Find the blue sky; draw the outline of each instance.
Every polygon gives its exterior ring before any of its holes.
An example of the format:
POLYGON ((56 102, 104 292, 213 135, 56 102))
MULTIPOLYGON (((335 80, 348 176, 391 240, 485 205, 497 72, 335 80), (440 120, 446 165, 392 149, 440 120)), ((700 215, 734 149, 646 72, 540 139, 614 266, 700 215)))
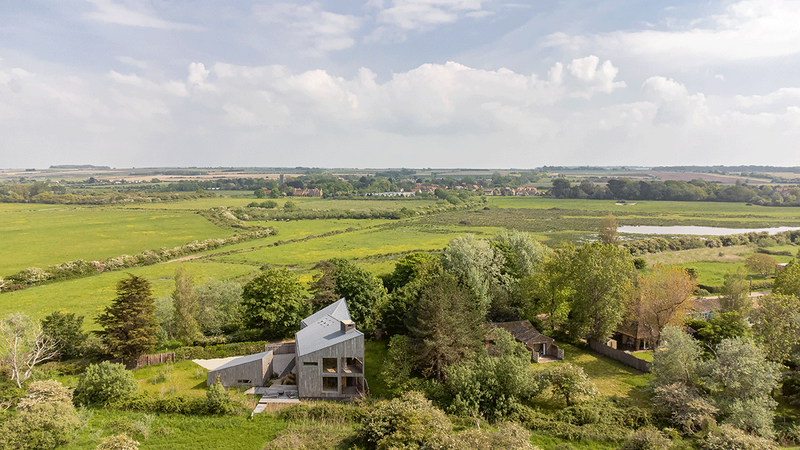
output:
POLYGON ((258 166, 530 168, 545 165, 636 165, 741 164, 800 165, 800 1, 658 1, 348 0, 303 2, 195 0, 28 0, 0 3, 0 168, 46 167, 52 164, 94 164, 118 167, 171 166, 258 166))

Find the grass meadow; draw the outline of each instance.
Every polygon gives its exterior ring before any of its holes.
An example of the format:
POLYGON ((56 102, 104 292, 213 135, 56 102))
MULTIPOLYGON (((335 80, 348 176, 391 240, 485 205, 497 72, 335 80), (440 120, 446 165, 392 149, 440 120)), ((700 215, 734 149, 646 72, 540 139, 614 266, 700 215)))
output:
MULTIPOLYGON (((634 205, 618 206, 612 201, 578 200, 560 200, 538 197, 489 197, 487 209, 452 212, 401 220, 368 220, 346 219, 270 221, 278 231, 277 235, 192 255, 190 260, 183 262, 198 283, 207 278, 229 279, 248 276, 265 264, 291 267, 304 283, 312 280, 314 264, 334 256, 350 259, 376 274, 391 272, 398 256, 414 250, 431 251, 442 249, 451 239, 469 233, 489 238, 505 228, 527 231, 547 245, 558 246, 562 241, 577 242, 593 239, 602 217, 613 211, 620 224, 657 225, 691 224, 759 227, 800 224, 800 208, 759 207, 728 203, 678 202, 638 202, 634 205)), ((0 275, 7 275, 28 267, 43 267, 76 259, 97 259, 180 245, 196 240, 230 236, 233 231, 217 227, 195 212, 217 206, 239 207, 256 200, 251 193, 236 192, 237 196, 155 203, 96 206, 78 206, 23 204, 0 204, 0 231, 5 238, 0 243, 0 275)), ((115 296, 115 284, 128 272, 150 279, 156 296, 167 295, 173 288, 174 262, 53 283, 4 294, 0 298, 0 316, 19 310, 39 319, 55 310, 73 312, 87 316, 87 328, 96 327, 91 320, 115 296)), ((731 247, 719 249, 704 249, 646 255, 649 266, 658 263, 697 267, 701 284, 720 285, 725 274, 739 266, 754 248, 750 247, 731 247)), ((304 210, 350 210, 414 208, 435 205, 434 200, 381 199, 336 200, 300 198, 291 200, 304 210)), ((796 253, 796 246, 787 246, 787 250, 796 253)), ((279 207, 289 200, 278 198, 279 207)), ((778 256, 779 263, 791 258, 778 256)))
MULTIPOLYGON (((116 284, 129 273, 146 278, 151 282, 154 297, 169 295, 174 289, 173 277, 178 263, 168 263, 151 266, 132 268, 116 272, 106 272, 95 276, 36 286, 22 290, 0 294, 0 317, 13 312, 23 312, 34 318, 41 319, 55 311, 70 312, 86 316, 84 327, 88 330, 99 329, 93 320, 116 296, 116 284)), ((193 260, 182 263, 193 276, 196 283, 201 283, 208 278, 216 278, 222 280, 235 278, 253 273, 257 268, 251 266, 197 261, 193 260)))
POLYGON ((87 426, 76 441, 62 448, 68 450, 94 449, 104 437, 126 432, 139 442, 141 450, 218 450, 260 450, 270 441, 274 439, 278 432, 286 427, 286 423, 269 414, 258 414, 251 420, 248 413, 237 416, 195 416, 189 415, 115 411, 100 409, 89 409, 90 418, 87 426), (136 423, 146 422, 147 416, 152 417, 147 438, 136 430, 136 423))
POLYGON ((0 242, 0 276, 10 275, 28 267, 44 267, 78 259, 91 260, 107 258, 127 254, 135 254, 144 250, 178 246, 197 240, 228 237, 235 233, 216 226, 201 216, 191 211, 135 211, 112 207, 52 207, 37 209, 19 209, 16 204, 0 204, 0 234, 3 238, 0 242))

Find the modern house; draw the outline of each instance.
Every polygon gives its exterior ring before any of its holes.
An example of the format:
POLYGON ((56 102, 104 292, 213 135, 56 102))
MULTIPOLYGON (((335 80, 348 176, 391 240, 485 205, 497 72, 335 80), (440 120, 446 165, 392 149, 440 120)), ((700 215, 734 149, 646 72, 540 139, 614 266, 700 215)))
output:
MULTIPOLYGON (((273 373, 287 375, 291 370, 296 374, 297 394, 294 398, 313 399, 348 400, 368 393, 368 386, 364 376, 364 334, 357 330, 347 307, 346 300, 343 298, 302 320, 294 342, 270 345, 261 353, 235 358, 209 371, 207 375, 207 385, 215 384, 218 375, 222 386, 251 386, 258 387, 269 386, 273 373)), ((281 390, 294 389, 294 386, 280 386, 281 390)))
POLYGON ((207 385, 215 384, 218 375, 220 382, 223 386, 262 386, 271 379, 272 373, 273 351, 265 351, 265 352, 239 357, 232 360, 212 370, 207 373, 207 385))
POLYGON ((557 360, 563 360, 565 352, 554 343, 554 339, 541 333, 533 327, 530 321, 524 320, 525 321, 505 322, 492 323, 492 328, 501 328, 507 331, 519 342, 524 344, 531 353, 532 361, 537 363, 543 358, 549 358, 557 360))
POLYGON ((301 330, 296 333, 296 365, 298 394, 300 399, 334 399, 345 400, 366 394, 368 390, 364 374, 364 335, 356 329, 348 311, 346 302, 343 298, 301 321, 301 330))

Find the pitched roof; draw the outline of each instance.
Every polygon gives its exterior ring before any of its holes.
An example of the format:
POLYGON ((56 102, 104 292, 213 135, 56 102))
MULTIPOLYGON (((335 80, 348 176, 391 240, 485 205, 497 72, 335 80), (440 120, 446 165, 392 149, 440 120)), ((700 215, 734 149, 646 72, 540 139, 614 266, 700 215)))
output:
POLYGON ((553 343, 554 339, 538 332, 528 320, 523 321, 509 322, 493 323, 492 326, 502 328, 509 332, 516 340, 525 344, 526 346, 538 343, 553 343))
POLYGON ((343 298, 301 321, 301 330, 296 333, 296 352, 299 357, 319 350, 363 335, 359 330, 353 330, 348 333, 342 331, 341 320, 351 320, 345 299, 343 298))
POLYGON ((263 352, 249 355, 236 358, 214 369, 213 371, 218 371, 224 369, 255 361, 263 359, 268 354, 272 353, 272 351, 263 352))
POLYGON ((341 297, 341 299, 327 306, 321 310, 309 316, 301 321, 301 329, 302 329, 314 323, 327 316, 330 316, 337 320, 351 320, 345 299, 341 297))

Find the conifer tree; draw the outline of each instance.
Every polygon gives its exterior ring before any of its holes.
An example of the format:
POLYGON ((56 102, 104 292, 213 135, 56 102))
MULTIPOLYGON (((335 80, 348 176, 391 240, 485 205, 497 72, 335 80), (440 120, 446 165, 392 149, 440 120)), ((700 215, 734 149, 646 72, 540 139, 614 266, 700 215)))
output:
POLYGON ((157 342, 156 332, 158 325, 155 315, 155 305, 152 295, 150 283, 146 279, 129 274, 129 278, 121 280, 117 283, 117 296, 110 305, 97 317, 96 322, 104 328, 96 333, 103 339, 111 355, 124 361, 129 361, 152 350, 157 342))

